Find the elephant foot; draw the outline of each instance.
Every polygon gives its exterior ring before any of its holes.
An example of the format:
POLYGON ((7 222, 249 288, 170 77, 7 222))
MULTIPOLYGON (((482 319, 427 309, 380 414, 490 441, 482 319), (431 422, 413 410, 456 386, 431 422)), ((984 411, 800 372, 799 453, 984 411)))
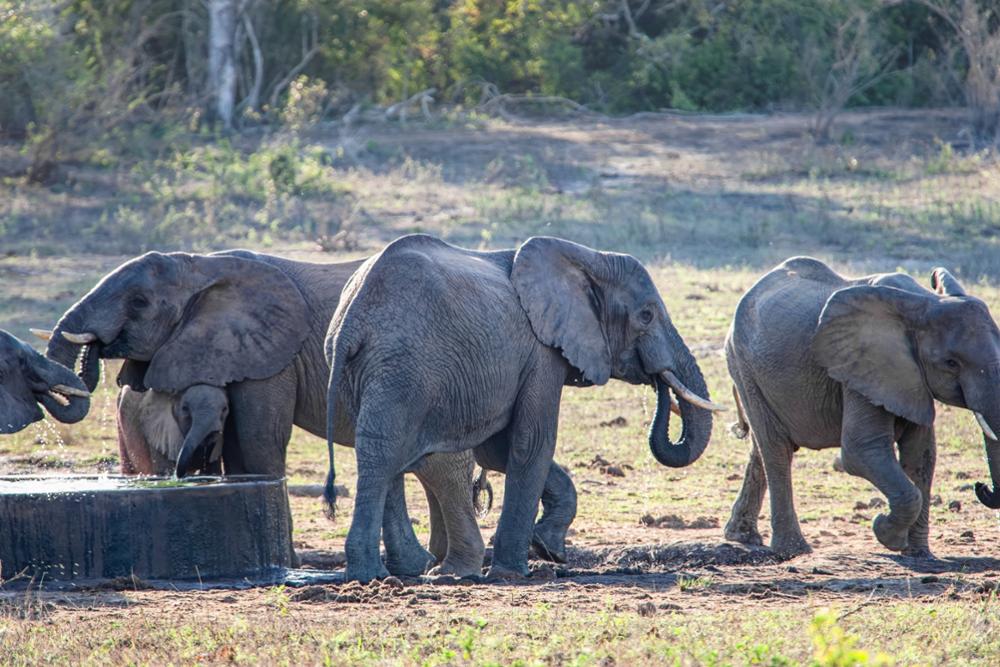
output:
POLYGON ((562 564, 567 562, 565 543, 565 530, 539 524, 535 529, 532 539, 531 546, 536 556, 543 560, 562 564))
POLYGON ((482 565, 477 567, 470 564, 460 564, 452 563, 445 559, 445 561, 430 570, 427 575, 431 577, 452 577, 456 578, 477 577, 482 577, 482 565))
POLYGON ((783 559, 790 559, 794 557, 812 552, 812 548, 801 535, 790 537, 772 537, 771 546, 771 550, 776 554, 783 559))
POLYGON ((736 542, 748 545, 759 546, 763 545, 763 539, 754 522, 742 519, 731 518, 724 530, 724 535, 727 540, 736 542))
POLYGON ((883 514, 879 514, 874 518, 872 529, 879 542, 888 549, 895 551, 904 551, 908 546, 908 527, 901 528, 894 525, 891 521, 889 515, 883 514))
POLYGON ((927 560, 937 560, 937 559, 927 546, 911 546, 906 547, 902 552, 902 555, 912 558, 927 560))
POLYGON ((345 572, 345 581, 357 581, 361 583, 367 583, 376 579, 383 579, 391 575, 385 566, 379 561, 376 567, 368 567, 361 565, 353 565, 349 560, 345 572))
POLYGON ((491 583, 496 582, 510 582, 523 581, 527 579, 529 575, 527 567, 519 568, 509 568, 494 562, 489 569, 484 580, 491 583))
POLYGON ((433 554, 421 548, 413 550, 398 557, 389 557, 387 554, 386 565, 389 573, 398 576, 420 576, 429 570, 437 561, 433 554))

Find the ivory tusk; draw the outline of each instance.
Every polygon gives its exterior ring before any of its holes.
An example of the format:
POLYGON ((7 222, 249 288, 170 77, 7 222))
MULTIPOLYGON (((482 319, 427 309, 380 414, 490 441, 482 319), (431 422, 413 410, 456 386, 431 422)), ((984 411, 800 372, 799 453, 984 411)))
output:
POLYGON ((90 397, 90 393, 86 390, 82 390, 60 384, 55 385, 50 389, 61 394, 69 396, 74 396, 86 398, 90 397))
POLYGON ((29 331, 35 336, 40 339, 45 341, 49 341, 52 337, 53 332, 50 330, 40 329, 34 328, 30 328, 29 331))
POLYGON ((89 332, 80 334, 63 331, 62 336, 70 342, 80 345, 84 345, 92 343, 97 340, 97 336, 94 334, 89 332))
POLYGON ((66 407, 70 405, 70 401, 69 399, 53 390, 49 390, 47 393, 50 397, 63 407, 66 407))
POLYGON ((669 370, 665 370, 660 373, 660 377, 686 401, 698 407, 714 412, 719 412, 726 411, 727 408, 697 395, 684 385, 674 373, 669 370))
POLYGON ((996 435, 990 427, 982 414, 978 412, 974 412, 975 416, 979 425, 984 433, 988 439, 996 441, 998 439, 996 435))
POLYGON ((680 406, 676 399, 673 395, 670 395, 671 404, 670 407, 671 412, 679 416, 681 415, 680 406))

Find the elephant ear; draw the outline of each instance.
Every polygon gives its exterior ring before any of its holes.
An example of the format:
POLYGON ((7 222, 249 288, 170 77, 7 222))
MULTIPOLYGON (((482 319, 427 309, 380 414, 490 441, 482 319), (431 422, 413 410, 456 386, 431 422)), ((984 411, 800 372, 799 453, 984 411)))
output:
POLYGON ((966 296, 966 293, 961 285, 950 272, 941 267, 937 267, 932 271, 931 280, 932 287, 938 295, 945 296, 966 296))
POLYGON ((863 285, 838 290, 827 301, 820 316, 812 343, 812 350, 819 363, 832 378, 864 396, 874 404, 917 424, 929 426, 933 423, 935 411, 933 397, 926 383, 913 340, 913 333, 924 325, 935 298, 891 287, 863 285))
POLYGON ((273 376, 293 361, 309 332, 309 314, 307 304, 297 287, 283 272, 264 262, 237 257, 217 256, 189 256, 187 269, 196 288, 185 308, 181 320, 166 343, 153 355, 143 380, 144 385, 155 390, 177 393, 195 384, 222 386, 247 379, 263 379, 273 376))
POLYGON ((611 371, 611 355, 609 345, 597 309, 597 293, 606 268, 606 260, 602 254, 574 243, 549 237, 538 237, 527 240, 517 251, 512 267, 511 280, 536 336, 543 344, 560 349, 571 365, 580 371, 587 382, 602 386, 609 380, 611 371))

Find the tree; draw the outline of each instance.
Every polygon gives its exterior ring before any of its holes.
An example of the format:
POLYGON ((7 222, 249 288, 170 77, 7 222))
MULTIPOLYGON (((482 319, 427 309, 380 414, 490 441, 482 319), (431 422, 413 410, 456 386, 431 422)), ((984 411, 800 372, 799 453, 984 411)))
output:
POLYGON ((226 131, 232 129, 235 105, 236 85, 236 55, 234 49, 237 13, 237 0, 209 0, 209 51, 208 92, 213 104, 211 110, 226 131))

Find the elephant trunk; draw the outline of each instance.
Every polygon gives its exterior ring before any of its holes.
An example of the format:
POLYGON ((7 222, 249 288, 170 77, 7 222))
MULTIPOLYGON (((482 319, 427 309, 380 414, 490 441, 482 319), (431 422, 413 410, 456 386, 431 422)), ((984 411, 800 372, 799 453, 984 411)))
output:
POLYGON ((991 477, 992 488, 981 482, 976 482, 975 489, 977 497, 983 504, 992 509, 1000 509, 1000 443, 997 439, 997 430, 1000 430, 1000 418, 995 414, 987 417, 977 412, 976 416, 984 433, 984 443, 987 461, 991 477))
POLYGON ((176 463, 175 474, 176 478, 183 478, 189 473, 204 469, 221 455, 221 449, 218 445, 221 433, 210 426, 194 424, 186 435, 176 463))
POLYGON ((649 436, 650 450, 658 462, 669 467, 683 467, 691 464, 701 456, 710 439, 712 426, 712 412, 691 402, 683 395, 692 393, 700 397, 708 397, 707 387, 701 372, 693 356, 679 336, 675 334, 676 341, 673 347, 673 356, 676 367, 675 372, 656 375, 657 406, 649 436), (668 378, 675 378, 688 392, 675 388, 679 405, 683 428, 680 440, 674 444, 669 438, 669 425, 671 406, 670 387, 668 378))
POLYGON ((87 321, 86 312, 87 308, 82 301, 71 309, 60 319, 49 340, 46 356, 70 369, 76 369, 76 362, 82 347, 83 351, 79 376, 89 391, 95 390, 100 378, 100 366, 99 362, 101 341, 87 321), (88 339, 93 339, 88 343, 74 342, 88 339))

